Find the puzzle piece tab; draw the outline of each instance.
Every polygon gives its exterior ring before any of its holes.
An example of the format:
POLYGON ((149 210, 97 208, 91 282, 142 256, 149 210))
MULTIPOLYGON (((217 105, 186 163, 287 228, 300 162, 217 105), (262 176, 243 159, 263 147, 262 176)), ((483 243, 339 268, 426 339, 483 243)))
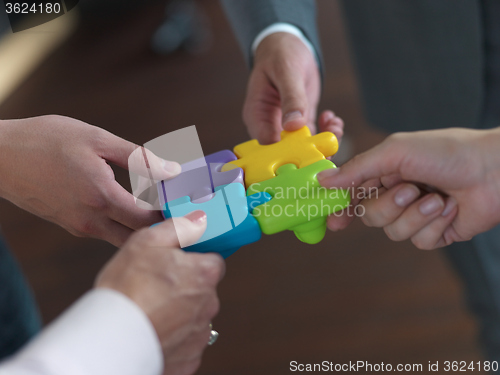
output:
POLYGON ((317 174, 325 169, 336 168, 330 160, 320 160, 308 166, 299 169, 293 164, 284 165, 277 169, 277 177, 250 185, 247 191, 247 195, 252 195, 261 192, 266 192, 273 196, 272 200, 255 208, 253 215, 257 220, 263 232, 267 234, 272 234, 291 229, 301 241, 311 244, 320 242, 324 237, 326 230, 326 219, 328 215, 346 208, 350 203, 350 195, 348 190, 324 189, 317 180, 317 174))
POLYGON ((243 169, 245 174, 245 180, 246 186, 273 178, 277 169, 281 166, 289 163, 294 164, 299 168, 304 167, 333 155, 338 151, 338 144, 337 139, 333 133, 325 132, 312 136, 308 127, 304 126, 303 128, 290 132, 286 131, 282 131, 281 136, 281 141, 270 145, 260 145, 257 140, 252 140, 238 145, 234 148, 234 152, 239 159, 231 162, 222 168, 222 172, 230 169, 232 164, 243 169))
POLYGON ((212 198, 213 188, 208 167, 205 165, 191 170, 183 171, 177 176, 169 180, 162 181, 158 184, 159 190, 160 206, 162 207, 164 203, 173 201, 186 196, 190 197, 192 201, 199 202, 207 201, 212 198))
POLYGON ((158 182, 158 191, 160 207, 163 207, 167 203, 186 196, 190 197, 192 202, 199 203, 207 201, 211 199, 217 187, 232 183, 239 183, 244 184, 243 169, 235 167, 225 172, 221 172, 222 166, 229 162, 236 160, 236 156, 229 150, 223 150, 206 156, 204 159, 199 159, 191 161, 182 165, 182 172, 177 176, 169 180, 158 182))
POLYGON ((237 158, 235 154, 229 150, 224 150, 211 154, 205 157, 206 162, 209 167, 210 175, 212 182, 214 190, 218 187, 224 185, 232 183, 240 183, 244 185, 244 174, 242 169, 235 166, 224 171, 221 170, 224 165, 229 162, 237 160, 237 158))

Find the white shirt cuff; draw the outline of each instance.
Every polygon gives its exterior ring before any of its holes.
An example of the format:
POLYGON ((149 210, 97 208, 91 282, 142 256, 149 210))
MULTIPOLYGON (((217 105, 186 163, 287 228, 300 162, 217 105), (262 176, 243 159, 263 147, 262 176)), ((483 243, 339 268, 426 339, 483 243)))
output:
POLYGON ((0 365, 0 375, 107 375, 161 375, 163 368, 163 359, 161 346, 154 328, 146 315, 134 302, 124 295, 114 290, 101 288, 90 291, 81 298, 38 336, 11 359, 0 365))
POLYGON ((252 52, 252 56, 254 56, 257 49, 261 42, 268 36, 275 33, 282 32, 288 33, 293 35, 300 39, 309 50, 315 58, 319 65, 318 57, 315 49, 308 39, 307 39, 299 28, 291 24, 287 23, 274 23, 263 30, 257 35, 252 44, 251 48, 252 52))

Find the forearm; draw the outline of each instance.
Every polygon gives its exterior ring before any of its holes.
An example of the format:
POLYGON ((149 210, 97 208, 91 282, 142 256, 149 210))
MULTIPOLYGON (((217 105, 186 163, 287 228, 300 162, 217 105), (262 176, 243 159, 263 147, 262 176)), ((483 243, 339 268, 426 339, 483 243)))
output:
POLYGON ((9 178, 10 170, 13 166, 13 162, 11 159, 12 154, 10 145, 16 140, 13 140, 11 132, 13 123, 14 120, 0 120, 0 198, 9 199, 8 193, 5 188, 4 184, 5 180, 9 178))
POLYGON ((48 153, 47 148, 47 143, 43 141, 42 137, 39 137, 38 132, 43 132, 39 124, 52 116, 42 116, 33 118, 1 120, 0 123, 0 197, 8 200, 18 205, 19 197, 32 198, 28 193, 31 186, 36 186, 39 181, 35 181, 34 172, 41 169, 45 162, 37 157, 35 165, 32 160, 34 154, 38 150, 48 153))
POLYGON ((478 148, 483 152, 484 161, 483 161, 485 165, 492 169, 500 169, 500 127, 492 129, 481 131, 483 133, 479 140, 478 148))
POLYGON ((496 223, 500 225, 500 127, 480 132, 484 133, 478 138, 477 145, 478 152, 480 152, 482 156, 482 165, 487 181, 491 182, 492 189, 496 195, 499 209, 495 209, 496 219, 496 223))

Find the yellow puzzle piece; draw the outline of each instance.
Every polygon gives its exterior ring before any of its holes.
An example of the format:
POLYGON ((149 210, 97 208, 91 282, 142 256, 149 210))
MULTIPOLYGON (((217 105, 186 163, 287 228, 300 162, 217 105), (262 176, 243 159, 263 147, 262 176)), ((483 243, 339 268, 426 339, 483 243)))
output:
POLYGON ((247 187, 254 183, 260 182, 275 177, 275 172, 280 166, 291 163, 300 168, 307 166, 325 158, 334 155, 338 149, 338 142, 336 136, 330 132, 325 132, 312 136, 308 127, 306 126, 293 132, 281 131, 281 141, 270 145, 260 145, 257 140, 252 140, 239 144, 234 148, 234 152, 239 160, 232 161, 222 167, 223 172, 234 168, 234 165, 243 169, 245 174, 245 183, 247 187))

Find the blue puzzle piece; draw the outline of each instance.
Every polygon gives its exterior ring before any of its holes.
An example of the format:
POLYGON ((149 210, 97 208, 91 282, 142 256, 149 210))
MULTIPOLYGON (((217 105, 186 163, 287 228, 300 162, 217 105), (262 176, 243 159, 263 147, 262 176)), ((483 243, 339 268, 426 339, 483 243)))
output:
MULTIPOLYGON (((240 247, 260 240, 262 233, 259 225, 256 219, 247 212, 246 218, 242 223, 231 230, 215 238, 213 238, 202 243, 198 243, 184 248, 185 251, 206 253, 211 252, 219 253, 224 259, 228 257, 238 250, 240 247)), ((251 212, 257 205, 265 203, 271 199, 271 195, 267 193, 258 193, 247 197, 247 208, 251 212)))
POLYGON ((261 230, 256 220, 250 213, 254 207, 270 200, 271 196, 266 193, 258 193, 245 198, 245 189, 239 182, 219 187, 210 201, 199 203, 192 203, 189 197, 183 197, 169 203, 164 209, 164 214, 166 218, 183 216, 195 210, 203 210, 207 215, 207 230, 197 243, 185 248, 186 251, 207 252, 217 252, 226 258, 242 246, 259 240, 261 236, 261 230))
POLYGON ((233 228, 237 226, 243 222, 248 215, 247 199, 245 195, 241 195, 242 192, 245 192, 243 185, 237 184, 233 184, 241 186, 228 188, 231 184, 216 187, 216 192, 220 191, 223 194, 233 228))
MULTIPOLYGON (((170 202, 166 205, 164 207, 163 213, 165 218, 185 216, 191 212, 198 210, 203 210, 207 216, 207 229, 197 243, 200 243, 220 235, 232 229, 233 228, 223 191, 218 191, 214 194, 213 198, 208 201, 200 203, 193 203, 188 195, 170 202)), ((239 188, 245 191, 241 184, 232 184, 227 186, 226 190, 231 191, 239 188)))

